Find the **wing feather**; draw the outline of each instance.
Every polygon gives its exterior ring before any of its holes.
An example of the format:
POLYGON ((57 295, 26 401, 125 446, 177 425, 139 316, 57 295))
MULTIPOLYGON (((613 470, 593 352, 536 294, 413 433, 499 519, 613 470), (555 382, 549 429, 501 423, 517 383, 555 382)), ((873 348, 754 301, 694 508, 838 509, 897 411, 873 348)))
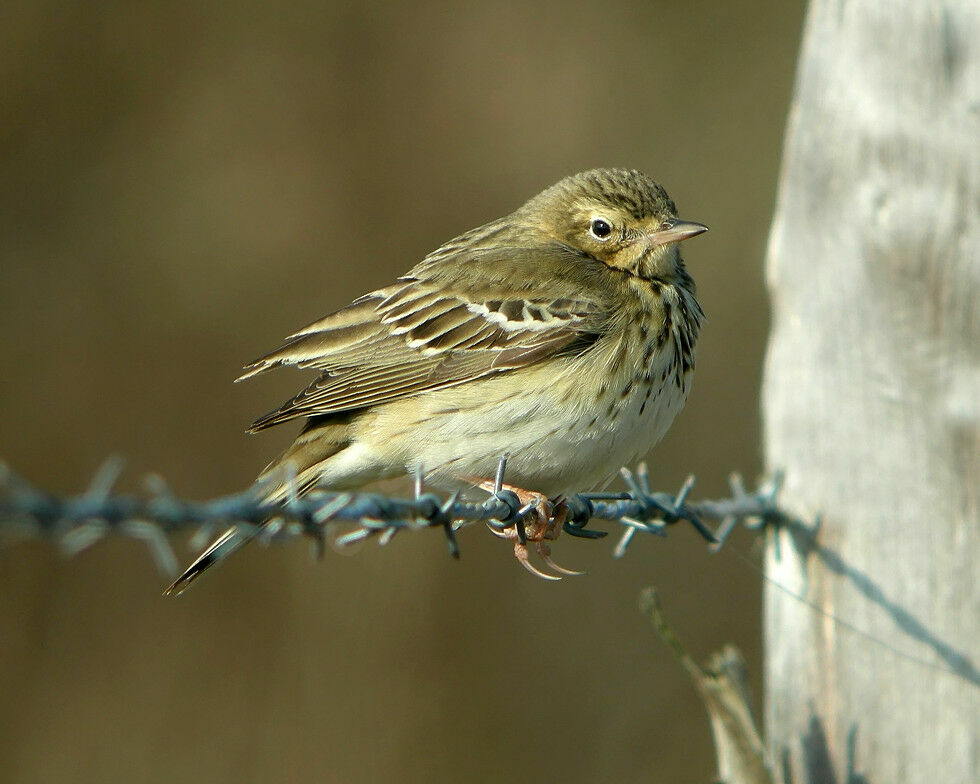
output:
POLYGON ((350 411, 532 365, 557 355, 582 353, 600 336, 607 314, 595 297, 561 296, 551 299, 525 291, 516 292, 483 286, 467 287, 455 272, 452 280, 405 277, 393 286, 370 293, 290 336, 281 347, 246 366, 243 379, 282 365, 319 369, 323 373, 299 394, 253 423, 252 432, 294 419, 350 411))

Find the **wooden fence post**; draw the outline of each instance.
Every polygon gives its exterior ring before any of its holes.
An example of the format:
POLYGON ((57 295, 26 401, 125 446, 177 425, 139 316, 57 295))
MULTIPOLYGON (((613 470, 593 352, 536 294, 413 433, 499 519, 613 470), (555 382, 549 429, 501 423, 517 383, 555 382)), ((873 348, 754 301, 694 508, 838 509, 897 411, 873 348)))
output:
POLYGON ((785 528, 767 543, 766 568, 769 578, 806 597, 818 611, 766 584, 766 730, 776 769, 794 783, 973 784, 980 780, 980 579, 980 108, 980 7, 975 0, 813 0, 808 16, 767 260, 774 318, 763 389, 767 466, 787 472, 781 504, 802 519, 822 522, 816 537, 785 528))

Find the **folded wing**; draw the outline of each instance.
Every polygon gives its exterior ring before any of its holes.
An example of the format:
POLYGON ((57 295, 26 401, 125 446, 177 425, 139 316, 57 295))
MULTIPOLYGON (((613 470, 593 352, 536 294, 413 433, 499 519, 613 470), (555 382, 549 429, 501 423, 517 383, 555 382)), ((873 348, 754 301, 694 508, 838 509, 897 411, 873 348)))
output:
POLYGON ((322 374, 298 395, 252 424, 253 432, 293 419, 350 411, 532 365, 553 356, 580 354, 598 338, 602 314, 594 301, 564 297, 549 300, 526 292, 507 296, 502 288, 476 295, 472 287, 448 285, 442 281, 405 277, 393 286, 368 294, 289 337, 282 347, 247 365, 242 380, 283 364, 321 370, 322 374))

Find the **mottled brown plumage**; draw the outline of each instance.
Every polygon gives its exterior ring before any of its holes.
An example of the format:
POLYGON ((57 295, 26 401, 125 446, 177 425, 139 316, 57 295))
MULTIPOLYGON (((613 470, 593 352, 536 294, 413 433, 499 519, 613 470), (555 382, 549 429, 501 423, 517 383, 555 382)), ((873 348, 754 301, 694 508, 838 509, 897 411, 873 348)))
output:
MULTIPOLYGON (((534 197, 512 214, 460 235, 431 253, 395 284, 368 294, 288 337, 282 346, 246 366, 242 379, 285 365, 318 371, 314 381, 297 395, 251 425, 252 433, 297 418, 307 422, 295 443, 263 472, 261 479, 281 482, 271 497, 283 497, 290 476, 293 488, 303 493, 316 485, 343 490, 396 474, 423 472, 429 484, 444 488, 471 487, 492 476, 501 453, 509 452, 508 483, 550 497, 603 485, 621 465, 648 451, 662 436, 687 397, 702 314, 676 244, 707 229, 699 224, 681 222, 665 190, 645 175, 634 170, 598 169, 568 177, 534 197)), ((206 553, 173 587, 178 591, 212 561, 206 553)), ((217 546, 228 548, 237 539, 233 536, 217 546)))

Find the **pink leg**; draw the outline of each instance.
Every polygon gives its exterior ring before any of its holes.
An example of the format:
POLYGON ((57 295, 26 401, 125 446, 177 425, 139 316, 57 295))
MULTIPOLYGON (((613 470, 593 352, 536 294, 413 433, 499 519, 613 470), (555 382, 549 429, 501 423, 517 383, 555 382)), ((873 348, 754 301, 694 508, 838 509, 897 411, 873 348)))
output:
MULTIPOLYGON (((542 571, 530 563, 527 542, 535 542, 535 550, 544 562, 555 571, 567 575, 580 575, 584 573, 567 569, 552 561, 550 547, 545 540, 556 540, 567 515, 567 507, 562 499, 553 506, 543 494, 504 484, 502 488, 515 493, 523 506, 534 505, 528 512, 525 521, 526 541, 520 541, 516 525, 504 531, 490 530, 499 537, 515 541, 514 546, 515 557, 529 572, 543 579, 558 580, 562 577, 542 571)), ((494 483, 489 481, 480 482, 480 487, 490 492, 494 492, 494 483)))

